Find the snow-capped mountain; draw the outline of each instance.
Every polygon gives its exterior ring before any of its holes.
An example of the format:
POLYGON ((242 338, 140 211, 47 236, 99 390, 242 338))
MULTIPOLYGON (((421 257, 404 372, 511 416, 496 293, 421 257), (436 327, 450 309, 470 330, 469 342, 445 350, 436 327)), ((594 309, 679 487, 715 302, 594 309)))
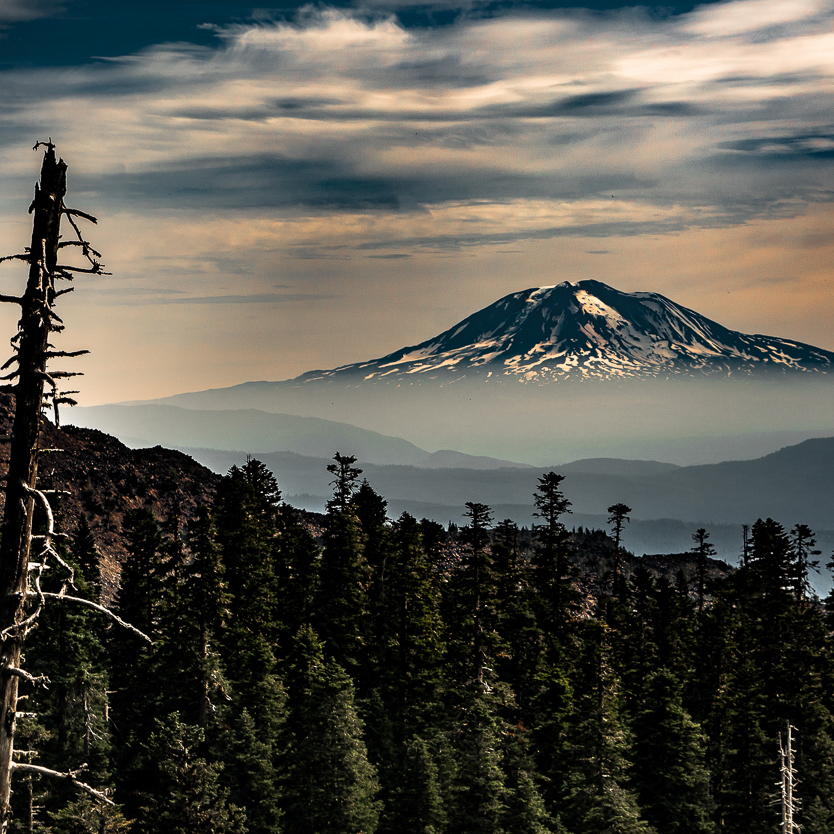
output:
POLYGON ((760 335, 748 335, 727 328, 654 292, 624 293, 593 279, 522 291, 505 296, 432 339, 415 346, 405 348, 373 361, 344 366, 328 371, 312 371, 295 380, 299 383, 318 381, 391 381, 446 380, 477 376, 543 383, 563 379, 601 379, 706 375, 749 375, 764 371, 812 373, 834 373, 834 353, 790 340, 760 335))

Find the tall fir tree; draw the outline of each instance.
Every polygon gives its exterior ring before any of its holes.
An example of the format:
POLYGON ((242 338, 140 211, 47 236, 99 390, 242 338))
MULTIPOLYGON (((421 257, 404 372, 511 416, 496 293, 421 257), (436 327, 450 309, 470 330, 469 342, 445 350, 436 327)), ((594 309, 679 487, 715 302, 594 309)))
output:
POLYGON ((631 738, 622 710, 618 681, 611 664, 607 630, 604 624, 587 621, 582 630, 583 647, 577 669, 576 698, 573 704, 566 736, 560 774, 546 774, 561 781, 561 800, 556 810, 573 834, 597 834, 601 831, 623 834, 648 834, 654 831, 643 817, 631 781, 631 738))
POLYGON ((228 794, 220 783, 219 777, 223 765, 210 762, 198 754, 204 740, 201 728, 185 724, 175 712, 164 721, 157 719, 156 727, 144 747, 144 754, 147 761, 146 769, 150 776, 140 804, 137 823, 133 830, 142 834, 245 834, 246 830, 240 810, 228 801, 228 794))
POLYGON ((645 682, 641 709, 633 725, 635 740, 632 776, 645 819, 661 834, 712 834, 716 830, 712 819, 713 803, 710 793, 709 774, 705 764, 706 740, 699 726, 688 714, 682 704, 680 685, 669 671, 661 670, 650 675, 645 682))
POLYGON ((474 683, 478 688, 483 688, 488 677, 492 674, 492 660, 498 641, 495 605, 497 588, 497 577, 493 568, 489 529, 492 524, 492 513, 487 505, 475 502, 467 502, 465 515, 470 521, 461 532, 461 540, 464 546, 461 562, 452 577, 451 604, 447 606, 447 627, 451 652, 450 660, 457 665, 457 679, 460 684, 474 683))
POLYGON ((495 660, 496 673, 499 679, 507 683, 514 693, 518 719, 529 719, 529 711, 538 688, 537 677, 543 661, 544 643, 542 631, 537 622, 535 611, 536 595, 531 579, 531 564, 520 551, 518 526, 508 518, 496 525, 492 546, 493 564, 497 576, 496 601, 497 630, 500 636, 500 647, 495 660))
POLYGON ((283 780, 284 830, 289 834, 375 834, 379 820, 380 804, 376 798, 379 789, 376 772, 368 759, 364 737, 364 727, 356 708, 353 683, 343 668, 324 657, 324 646, 310 626, 300 630, 294 642, 288 673, 289 714, 285 727, 285 775, 283 780))
POLYGON ((577 570, 572 560, 573 550, 571 539, 561 519, 564 514, 570 512, 570 504, 560 486, 565 477, 550 471, 538 479, 538 487, 534 497, 536 509, 533 515, 542 522, 533 526, 533 533, 536 544, 533 556, 533 577, 537 591, 540 611, 539 622, 548 632, 565 643, 568 624, 577 615, 579 596, 573 584, 577 576, 577 570))
POLYGON ((691 549, 697 556, 696 574, 697 580, 696 588, 698 609, 699 613, 703 612, 705 600, 708 565, 708 559, 716 555, 716 551, 714 545, 708 541, 710 535, 705 528, 700 528, 691 536, 696 545, 691 549))
POLYGON ((502 763, 501 739, 501 725, 495 713, 493 700, 483 690, 482 686, 475 683, 465 687, 459 717, 456 723, 454 745, 457 770, 450 805, 450 827, 452 831, 476 831, 485 834, 502 834, 504 821, 507 811, 507 791, 502 763))
POLYGON ((355 457, 335 455, 336 463, 327 467, 335 476, 333 497, 328 503, 320 575, 315 610, 314 626, 324 642, 328 653, 350 673, 356 673, 366 650, 369 609, 369 594, 372 572, 365 556, 365 537, 352 503, 353 495, 357 488, 355 482, 362 470, 353 466, 355 457))

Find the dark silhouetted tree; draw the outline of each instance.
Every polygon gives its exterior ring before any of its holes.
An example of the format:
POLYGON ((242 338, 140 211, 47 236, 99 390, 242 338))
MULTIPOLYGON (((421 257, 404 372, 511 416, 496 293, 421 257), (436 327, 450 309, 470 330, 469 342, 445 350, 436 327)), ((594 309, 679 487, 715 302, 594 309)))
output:
POLYGON ((703 611, 704 605, 707 570, 708 559, 716 555, 716 551, 712 543, 707 541, 711 535, 704 528, 700 528, 691 536, 695 544, 691 551, 697 554, 697 593, 698 609, 699 613, 703 611))

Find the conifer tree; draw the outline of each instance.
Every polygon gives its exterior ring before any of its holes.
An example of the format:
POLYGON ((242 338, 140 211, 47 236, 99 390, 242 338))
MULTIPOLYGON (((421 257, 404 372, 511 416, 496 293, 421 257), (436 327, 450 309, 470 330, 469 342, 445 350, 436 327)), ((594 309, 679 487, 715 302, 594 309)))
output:
MULTIPOLYGON (((114 630, 110 636, 108 652, 111 688, 111 725, 116 746, 115 764, 118 783, 128 784, 134 779, 131 763, 136 763, 140 744, 146 741, 152 729, 153 710, 160 707, 158 682, 152 675, 154 649, 138 640, 136 636, 123 630, 114 630)), ((129 553, 123 565, 116 609, 122 619, 137 626, 152 639, 158 638, 163 596, 159 588, 162 583, 163 565, 163 538, 159 525, 150 508, 141 508, 126 512, 123 523, 129 553)))
POLYGON ((204 739, 202 729, 182 722, 175 712, 164 721, 157 719, 156 729, 145 745, 146 768, 151 776, 139 810, 138 829, 143 834, 245 834, 246 830, 240 810, 228 802, 228 793, 220 786, 219 778, 223 765, 208 762, 198 754, 204 739))
POLYGON ((577 696, 574 703, 564 750, 561 802, 557 808, 569 830, 575 834, 598 834, 601 830, 621 834, 648 834, 653 830, 642 816, 636 796, 630 786, 631 770, 631 738, 622 716, 617 680, 610 663, 604 624, 589 622, 583 628, 583 649, 578 669, 577 696))
POLYGON ((413 736, 402 746, 397 775, 393 781, 396 786, 389 801, 390 822, 386 829, 399 834, 441 834, 446 828, 447 816, 440 772, 429 745, 421 736, 413 736))
POLYGON ((353 465, 357 460, 355 456, 345 455, 336 452, 334 456, 334 463, 327 466, 327 471, 335 476, 331 484, 335 492, 327 505, 328 511, 347 512, 351 506, 354 494, 358 488, 356 482, 362 473, 361 469, 353 465))
POLYGON ((381 585, 375 595, 380 596, 384 594, 384 585, 386 577, 385 564, 386 551, 385 542, 388 532, 387 503, 383 497, 376 493, 365 478, 351 499, 351 507, 358 520, 365 538, 365 557, 374 576, 379 578, 381 585))
POLYGON ((123 529, 127 540, 128 556, 123 566, 118 601, 118 612, 123 619, 135 625, 152 638, 155 632, 162 603, 162 597, 159 591, 163 579, 164 561, 162 552, 163 538, 158 522, 149 506, 126 512, 123 522, 123 529))
POLYGON ((750 544, 749 565, 753 570, 753 574, 758 580, 765 603, 778 605, 784 603, 786 594, 793 586, 794 570, 791 551, 790 541, 782 525, 770 518, 764 520, 758 519, 752 527, 750 544))
POLYGON ((187 723, 197 723, 203 692, 203 663, 199 620, 203 615, 191 605, 186 593, 186 581, 189 570, 189 559, 182 536, 182 522, 179 508, 174 508, 161 526, 163 533, 161 546, 162 566, 157 581, 156 592, 159 599, 156 632, 156 643, 144 672, 156 685, 152 703, 156 715, 165 715, 175 712, 184 717, 187 723))
POLYGON ((538 487, 534 497, 536 509, 533 515, 543 522, 533 526, 533 533, 536 543, 533 559, 534 577, 542 611, 540 619, 550 633, 557 634, 564 631, 567 622, 575 613, 578 597, 571 585, 576 576, 576 570, 571 561, 572 550, 569 535, 560 517, 570 512, 570 503, 563 494, 560 486, 565 477, 550 471, 538 479, 538 487))
POLYGON ((276 514, 281 504, 281 492, 276 479, 272 473, 264 463, 258 459, 248 455, 245 464, 240 468, 244 478, 250 485, 262 511, 270 515, 276 514))
POLYGON ((522 715, 527 713, 538 687, 536 679, 542 662, 543 637, 534 613, 535 593, 532 586, 530 562, 522 555, 518 540, 519 530, 515 523, 507 518, 496 526, 492 548, 494 568, 497 576, 496 607, 497 630, 500 636, 500 647, 495 660, 497 677, 512 687, 518 709, 522 715))
MULTIPOLYGON (((25 700, 30 723, 22 730, 31 736, 34 729, 42 734, 33 763, 61 772, 75 771, 83 766, 87 782, 103 790, 111 786, 110 757, 111 751, 108 721, 108 679, 99 618, 92 610, 79 606, 49 606, 42 611, 38 627, 30 638, 28 646, 29 669, 36 676, 43 675, 48 684, 34 690, 25 700), (36 724, 30 722, 36 715, 36 724)), ((65 782, 50 780, 40 785, 40 778, 34 777, 34 786, 40 789, 38 804, 43 806, 43 813, 53 816, 65 806, 79 799, 76 789, 65 782)), ((72 554, 64 552, 62 557, 76 568, 75 594, 82 599, 98 595, 91 592, 72 554)), ((59 591, 46 576, 41 587, 47 591, 59 591)), ((13 804, 18 805, 22 796, 14 795, 13 804)))
POLYGON ((709 776, 705 763, 706 741, 697 723, 692 720, 682 705, 680 687, 671 673, 661 670, 650 675, 645 684, 641 709, 633 725, 635 740, 632 776, 645 819, 663 834, 711 834, 715 829, 711 818, 712 802, 710 795, 709 776))
POLYGON ((356 488, 355 482, 362 470, 352 466, 356 458, 336 453, 336 463, 328 466, 328 470, 336 474, 333 497, 328 503, 314 624, 325 644, 328 653, 350 673, 355 673, 359 667, 363 653, 367 651, 366 640, 369 606, 369 590, 372 574, 364 553, 365 538, 351 501, 356 488))
POLYGON ((71 551, 76 562, 81 570, 89 597, 93 601, 99 601, 101 589, 100 553, 92 530, 86 515, 82 514, 72 539, 71 551))
POLYGON ((424 549, 430 561, 434 568, 435 576, 440 576, 443 572, 441 563, 443 558, 444 550, 448 537, 447 532, 440 523, 431 520, 423 517, 420 522, 420 532, 424 549))
POLYGON ((320 571, 320 551, 315 539, 302 523, 296 510, 288 505, 283 505, 278 518, 278 535, 273 542, 273 553, 277 590, 277 608, 280 614, 276 651, 279 661, 283 662, 293 637, 302 626, 310 624, 314 618, 320 571))
POLYGON ((195 525, 197 555, 205 564, 211 580, 205 588, 195 582, 195 593, 205 593, 214 613, 211 624, 220 629, 220 665, 213 674, 226 680, 224 709, 220 710, 224 728, 209 735, 228 767, 222 778, 233 803, 244 810, 250 834, 273 834, 280 830, 280 759, 283 749, 282 735, 285 716, 285 693, 278 671, 276 652, 283 629, 280 604, 283 595, 278 576, 283 567, 281 556, 281 531, 287 528, 280 512, 280 494, 275 479, 260 461, 249 458, 244 468, 233 467, 219 485, 215 500, 216 539, 222 559, 218 565, 207 519, 195 525))
POLYGON ((466 546, 461 564, 454 576, 455 594, 455 607, 452 620, 447 624, 453 631, 460 630, 454 635, 458 662, 462 664, 460 670, 460 683, 474 681, 479 687, 483 686, 487 662, 497 644, 497 635, 495 631, 495 600, 497 580, 492 564, 489 529, 492 523, 492 513, 488 506, 474 502, 466 502, 466 516, 471 521, 462 531, 461 538, 466 546))
POLYGON ((289 712, 285 728, 286 746, 285 760, 286 774, 283 781, 284 829, 287 834, 374 834, 379 821, 380 805, 376 798, 379 788, 375 770, 369 761, 363 736, 364 726, 358 715, 354 699, 354 687, 349 677, 339 665, 324 658, 324 646, 310 626, 300 630, 294 642, 288 673, 289 712))
POLYGON ((771 831, 774 821, 770 800, 774 782, 773 751, 773 738, 767 730, 768 703, 754 646, 750 641, 751 634, 745 629, 735 635, 735 663, 727 678, 724 692, 717 706, 721 720, 715 737, 721 744, 713 763, 715 778, 715 795, 720 811, 724 830, 733 834, 764 834, 771 831))
POLYGON ((233 466, 219 484, 214 503, 214 515, 229 594, 230 626, 225 632, 229 653, 247 653, 250 641, 264 640, 269 646, 274 643, 278 630, 279 613, 277 609, 278 590, 273 557, 273 545, 276 534, 276 511, 269 496, 258 492, 261 470, 250 459, 247 471, 233 466))
POLYGON ((189 547, 190 561, 186 568, 181 598, 180 615, 194 619, 194 629, 188 649, 194 658, 192 677, 197 696, 196 723, 205 731, 208 727, 211 715, 216 711, 216 701, 224 696, 223 674, 220 668, 219 653, 222 635, 228 619, 230 598, 213 518, 208 508, 200 507, 190 528, 189 547))
POLYGON ((450 813, 450 827, 452 831, 479 832, 483 834, 501 834, 506 813, 507 790, 502 766, 500 724, 494 712, 492 701, 479 684, 471 684, 464 688, 461 714, 456 728, 454 744, 457 773, 454 781, 450 813))
POLYGON ((391 641, 390 631, 393 625, 387 618, 391 582, 394 577, 394 569, 392 563, 392 531, 387 516, 387 503, 370 485, 366 478, 353 495, 350 509, 358 523, 362 538, 362 553, 367 572, 367 618, 365 626, 372 638, 368 640, 363 653, 363 662, 352 672, 359 691, 364 697, 377 688, 385 662, 386 645, 391 641))
POLYGON ((691 536, 695 544, 692 550, 697 556, 697 589, 698 609, 699 613, 703 612, 705 595, 707 568, 707 563, 709 558, 714 557, 716 553, 714 545, 706 540, 711 536, 704 528, 700 528, 691 536))
POLYGON ((373 632, 377 643, 381 646, 380 663, 377 673, 387 711, 403 743, 410 733, 425 727, 437 705, 445 647, 442 637, 442 621, 440 611, 440 596, 435 584, 429 559, 422 546, 420 526, 412 516, 404 513, 393 526, 388 564, 389 577, 384 605, 380 608, 373 632))
POLYGON ((536 768, 532 746, 532 735, 523 722, 511 723, 505 722, 502 728, 502 767, 506 792, 502 824, 505 834, 566 834, 560 818, 549 814, 540 787, 542 779, 536 768))
MULTIPOLYGON (((697 646, 692 614, 694 608, 686 587, 674 586, 666 576, 660 576, 654 585, 653 632, 657 655, 657 667, 671 670, 679 680, 686 680, 697 666, 695 659, 697 646)), ((709 639, 705 634, 700 643, 707 643, 709 639)))
POLYGON ((247 834, 281 834, 282 822, 280 774, 283 751, 281 735, 285 718, 285 701, 283 689, 275 682, 268 691, 263 685, 258 693, 261 697, 257 717, 253 717, 246 707, 240 708, 236 706, 234 719, 230 715, 227 720, 231 727, 220 748, 225 768, 222 783, 229 787, 230 799, 245 815, 247 834))
POLYGON ((819 562, 810 557, 821 555, 821 550, 815 549, 816 543, 816 538, 810 527, 804 524, 796 524, 792 529, 790 534, 791 546, 795 564, 794 573, 794 590, 797 600, 801 600, 811 592, 811 585, 808 577, 811 570, 818 572, 819 562))
POLYGON ((50 827, 52 834, 128 834, 133 823, 123 815, 120 806, 104 804, 93 799, 85 793, 51 815, 50 827))
POLYGON ((630 521, 629 513, 633 510, 629 506, 621 502, 608 507, 606 511, 610 514, 607 522, 613 526, 615 544, 614 553, 613 590, 614 596, 621 596, 624 591, 624 578, 622 574, 622 561, 621 542, 624 523, 630 521))

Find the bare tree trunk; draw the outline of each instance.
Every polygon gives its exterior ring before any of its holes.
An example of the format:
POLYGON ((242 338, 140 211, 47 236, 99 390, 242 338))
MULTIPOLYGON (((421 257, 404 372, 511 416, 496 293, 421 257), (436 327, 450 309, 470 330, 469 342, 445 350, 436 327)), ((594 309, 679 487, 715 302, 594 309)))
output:
POLYGON ((202 673, 201 690, 198 708, 198 725, 205 731, 208 727, 211 706, 209 695, 209 673, 208 666, 209 648, 207 628, 205 623, 201 624, 200 643, 200 656, 202 660, 202 673))
POLYGON ((37 470, 41 417, 45 384, 49 378, 46 372, 50 333, 59 321, 51 310, 55 297, 54 277, 60 235, 59 230, 66 187, 66 164, 56 158, 53 146, 49 144, 43 160, 40 185, 35 192, 32 242, 28 253, 30 266, 26 291, 20 302, 22 309, 17 338, 18 383, 6 491, 5 511, 0 542, 0 815, 0 831, 6 832, 10 813, 9 804, 19 677, 13 670, 19 669, 24 633, 21 624, 25 617, 27 577, 37 470))

